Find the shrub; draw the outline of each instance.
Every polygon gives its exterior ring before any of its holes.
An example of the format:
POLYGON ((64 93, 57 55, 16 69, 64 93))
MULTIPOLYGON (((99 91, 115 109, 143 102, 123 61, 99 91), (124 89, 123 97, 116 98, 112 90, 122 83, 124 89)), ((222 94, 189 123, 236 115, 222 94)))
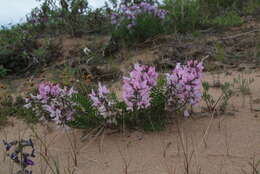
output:
POLYGON ((156 35, 164 32, 164 19, 166 15, 166 11, 154 5, 148 3, 142 2, 143 3, 126 6, 121 4, 121 7, 119 8, 117 13, 113 13, 111 17, 111 21, 115 28, 112 34, 112 37, 116 40, 123 40, 127 42, 127 43, 136 42, 141 42, 147 39, 156 35))
POLYGON ((55 13, 53 13, 53 8, 55 8, 55 2, 51 0, 45 0, 42 5, 39 7, 34 8, 30 13, 26 16, 28 24, 31 24, 35 30, 36 28, 38 32, 43 30, 44 29, 45 29, 46 24, 49 23, 53 22, 52 20, 55 15, 55 13))
POLYGON ((33 9, 31 13, 27 16, 27 20, 33 27, 37 31, 41 33, 45 33, 54 34, 52 33, 60 34, 67 33, 74 37, 78 37, 86 33, 91 32, 89 33, 96 32, 103 32, 107 30, 108 22, 109 24, 108 16, 106 12, 103 8, 98 8, 94 10, 90 9, 86 0, 40 0, 43 2, 40 7, 33 9))
POLYGON ((80 36, 81 34, 81 25, 83 21, 82 20, 82 16, 86 11, 88 7, 88 2, 85 0, 71 0, 73 1, 68 0, 64 0, 62 1, 61 2, 61 19, 64 20, 65 27, 69 29, 69 33, 73 36, 80 36))
POLYGON ((4 28, 0 31, 0 64, 4 67, 2 68, 8 69, 11 73, 20 72, 27 68, 29 64, 34 62, 33 57, 33 56, 29 54, 33 51, 31 50, 37 49, 37 44, 36 40, 35 35, 26 30, 27 29, 23 26, 17 25, 19 26, 15 26, 10 29, 4 28))
POLYGON ((50 40, 42 45, 39 44, 37 38, 37 34, 32 31, 25 25, 18 25, 11 28, 12 29, 3 28, 0 32, 0 65, 2 65, 2 72, 6 69, 5 73, 14 74, 24 73, 24 72, 35 69, 39 65, 45 65, 51 62, 51 58, 56 58, 59 54, 59 47, 50 40))

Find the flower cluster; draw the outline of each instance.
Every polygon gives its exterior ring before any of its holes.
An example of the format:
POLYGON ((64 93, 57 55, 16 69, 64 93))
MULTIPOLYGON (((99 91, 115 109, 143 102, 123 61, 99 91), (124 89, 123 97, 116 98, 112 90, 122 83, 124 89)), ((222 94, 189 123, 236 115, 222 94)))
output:
POLYGON ((151 89, 156 86, 157 83, 158 73, 156 72, 154 67, 146 66, 142 66, 138 64, 134 64, 134 68, 130 73, 130 77, 124 77, 123 84, 123 99, 127 106, 128 111, 129 110, 142 109, 146 108, 150 106, 150 99, 151 101, 150 95, 151 89))
POLYGON ((201 98, 201 82, 203 66, 202 62, 194 61, 188 61, 187 65, 181 65, 179 62, 171 73, 166 74, 167 84, 166 88, 166 92, 169 104, 176 105, 180 104, 181 105, 185 106, 187 104, 193 105, 198 104, 201 98))
POLYGON ((72 120, 74 112, 74 108, 75 104, 71 99, 73 94, 78 93, 72 88, 66 88, 68 87, 61 88, 59 84, 54 84, 50 82, 42 82, 39 86, 37 95, 32 95, 31 93, 30 97, 26 98, 25 99, 26 104, 23 106, 29 109, 30 107, 32 110, 41 119, 49 119, 54 121, 58 124, 63 124, 67 121, 68 121, 72 120))
POLYGON ((139 15, 148 14, 153 15, 151 16, 157 17, 162 20, 164 19, 167 13, 166 11, 157 7, 156 6, 146 2, 141 2, 140 4, 136 4, 128 6, 124 5, 121 5, 120 10, 119 8, 120 13, 113 13, 111 16, 111 23, 114 24, 120 25, 122 21, 127 20, 129 20, 130 21, 128 25, 128 27, 129 29, 136 25, 136 19, 139 15))
POLYGON ((29 158, 35 158, 35 150, 34 145, 31 139, 27 140, 25 140, 13 141, 9 143, 3 140, 3 143, 8 156, 9 156, 11 160, 13 160, 16 164, 20 165, 21 170, 16 173, 32 174, 32 171, 27 170, 26 168, 29 166, 33 166, 34 164, 34 162, 29 158), (25 148, 29 148, 28 147, 32 149, 30 153, 26 152, 25 153, 25 148), (13 147, 15 147, 14 148, 13 152, 9 153, 13 147))
POLYGON ((92 92, 89 96, 93 103, 92 106, 96 108, 101 116, 108 122, 106 123, 111 123, 116 124, 116 117, 115 119, 116 113, 114 109, 115 102, 109 98, 110 92, 106 87, 101 85, 101 83, 99 83, 98 88, 98 90, 96 91, 92 89, 92 92))

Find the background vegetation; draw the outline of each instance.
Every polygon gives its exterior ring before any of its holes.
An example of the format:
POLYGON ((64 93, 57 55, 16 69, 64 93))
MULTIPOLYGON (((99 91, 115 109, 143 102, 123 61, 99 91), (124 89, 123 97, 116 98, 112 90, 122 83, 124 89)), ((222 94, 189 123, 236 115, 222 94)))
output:
POLYGON ((34 9, 27 16, 27 22, 15 25, 10 28, 6 28, 2 27, 0 31, 0 78, 10 74, 17 74, 31 71, 37 67, 47 65, 60 55, 60 45, 52 41, 58 37, 64 35, 68 35, 72 37, 82 37, 85 35, 98 34, 111 36, 111 42, 106 47, 109 49, 122 46, 120 43, 124 42, 130 46, 136 43, 143 42, 148 39, 161 34, 195 32, 193 31, 204 30, 211 28, 221 28, 239 25, 243 23, 243 16, 257 13, 260 2, 259 0, 246 0, 242 1, 236 0, 196 0, 192 1, 188 0, 165 0, 161 3, 155 0, 143 1, 133 1, 129 0, 125 1, 110 0, 104 4, 102 8, 91 9, 86 0, 39 0, 42 2, 41 6, 34 9), (120 10, 123 4, 128 6, 137 5, 146 1, 159 9, 163 9, 167 11, 166 17, 161 21, 148 13, 143 15, 138 16, 135 26, 130 31, 127 27, 127 21, 120 21, 123 25, 119 27, 111 24, 111 17, 113 13, 122 14, 120 10))

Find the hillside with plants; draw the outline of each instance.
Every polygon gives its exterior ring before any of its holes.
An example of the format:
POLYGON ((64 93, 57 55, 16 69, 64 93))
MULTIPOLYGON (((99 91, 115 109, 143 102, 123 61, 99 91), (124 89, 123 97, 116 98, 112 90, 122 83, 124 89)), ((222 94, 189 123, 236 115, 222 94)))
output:
POLYGON ((9 27, 1 27, 0 33, 0 137, 3 141, 0 154, 0 173, 21 174, 84 174, 88 173, 103 174, 126 174, 130 173, 151 174, 225 174, 258 174, 260 170, 260 122, 259 118, 260 102, 260 0, 254 0, 127 0, 107 0, 102 8, 91 9, 87 0, 39 0, 42 4, 26 15, 26 21, 9 27))

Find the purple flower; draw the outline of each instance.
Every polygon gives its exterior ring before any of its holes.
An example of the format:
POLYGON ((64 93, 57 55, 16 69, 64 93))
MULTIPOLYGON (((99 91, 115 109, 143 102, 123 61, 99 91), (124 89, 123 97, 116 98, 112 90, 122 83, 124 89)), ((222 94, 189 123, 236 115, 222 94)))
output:
POLYGON ((129 110, 140 109, 144 109, 149 107, 151 98, 150 97, 150 92, 152 88, 156 86, 158 75, 155 71, 155 67, 144 66, 138 65, 140 64, 135 64, 133 69, 130 73, 130 77, 124 77, 123 80, 123 99, 127 106, 128 111, 129 110))
POLYGON ((76 91, 75 91, 73 87, 71 88, 66 87, 62 88, 61 88, 59 84, 54 84, 50 82, 43 82, 39 84, 38 92, 40 93, 36 95, 37 96, 31 95, 25 100, 26 104, 25 103, 24 107, 32 109, 40 118, 41 119, 45 120, 43 119, 49 118, 54 121, 58 124, 63 124, 67 121, 73 120, 74 108, 73 108, 76 104, 71 100, 73 95, 74 94, 78 92, 76 91))
POLYGON ((156 6, 146 2, 141 2, 139 5, 135 4, 128 6, 127 6, 122 3, 121 3, 118 14, 112 13, 111 18, 111 23, 114 24, 120 25, 121 23, 125 25, 126 21, 127 23, 127 27, 130 31, 137 23, 136 24, 136 20, 140 15, 147 14, 151 15, 162 20, 164 19, 167 13, 165 10, 161 9, 160 9, 156 6))
POLYGON ((92 106, 96 108, 101 116, 105 119, 107 123, 111 123, 116 124, 116 115, 117 115, 115 110, 114 109, 115 102, 109 98, 110 92, 107 88, 100 83, 98 85, 98 91, 92 90, 91 94, 89 94, 89 96, 93 103, 92 106))
POLYGON ((55 84, 57 85, 52 85, 50 90, 50 94, 54 96, 56 96, 60 94, 61 90, 60 86, 58 85, 60 84, 55 84))
POLYGON ((98 92, 99 96, 102 96, 103 97, 109 94, 111 92, 105 87, 107 86, 102 86, 100 82, 99 85, 98 92))
POLYGON ((29 154, 24 154, 23 157, 23 165, 26 166, 33 166, 34 164, 34 162, 33 161, 29 159, 29 154))
MULTIPOLYGON (((170 104, 177 105, 175 104, 185 105, 187 104, 194 105, 200 102, 201 98, 201 90, 200 92, 201 84, 201 80, 202 76, 203 66, 202 62, 194 61, 189 61, 188 60, 187 65, 181 65, 179 62, 171 73, 166 74, 167 84, 166 88, 169 105, 170 104)), ((184 114, 187 115, 187 113, 184 114)))
POLYGON ((48 95, 50 93, 51 89, 51 83, 47 82, 42 82, 44 83, 40 83, 38 90, 39 88, 39 94, 42 99, 47 100, 48 98, 47 94, 48 95))

